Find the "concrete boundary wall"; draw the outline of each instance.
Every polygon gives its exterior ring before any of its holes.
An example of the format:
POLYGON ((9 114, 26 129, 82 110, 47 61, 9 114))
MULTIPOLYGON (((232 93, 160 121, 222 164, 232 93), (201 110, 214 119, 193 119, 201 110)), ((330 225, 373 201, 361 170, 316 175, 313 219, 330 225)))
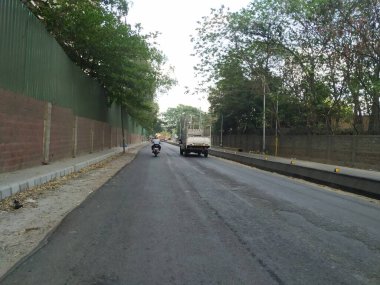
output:
MULTIPOLYGON (((334 136, 320 135, 284 135, 279 137, 277 152, 278 157, 294 158, 305 160, 358 168, 380 170, 380 136, 376 135, 371 136, 367 135, 356 136, 350 135, 338 135, 334 136)), ((223 137, 223 146, 226 147, 241 149, 246 152, 250 151, 259 153, 262 152, 262 137, 258 135, 227 135, 223 137)), ((270 156, 275 154, 275 136, 266 136, 266 151, 270 156)), ((220 136, 213 136, 213 146, 220 146, 220 136)))
MULTIPOLYGON (((75 116, 71 109, 62 107, 46 102, 0 89, 0 173, 8 172, 31 167, 43 164, 48 164, 55 161, 80 155, 100 151, 122 145, 122 133, 121 128, 111 126, 109 123, 97 121, 92 119, 75 116)), ((145 138, 140 134, 130 134, 126 128, 124 134, 129 134, 128 143, 133 144, 142 142, 145 138)))

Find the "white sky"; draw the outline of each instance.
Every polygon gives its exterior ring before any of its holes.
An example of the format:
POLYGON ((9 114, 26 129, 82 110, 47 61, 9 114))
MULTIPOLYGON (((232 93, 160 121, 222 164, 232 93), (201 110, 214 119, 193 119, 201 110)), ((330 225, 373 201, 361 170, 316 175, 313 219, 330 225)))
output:
POLYGON ((190 35, 195 35, 195 30, 197 26, 196 22, 201 20, 201 16, 209 16, 211 8, 218 8, 222 5, 229 7, 231 11, 236 11, 247 6, 250 0, 191 0, 187 1, 179 0, 132 0, 133 4, 130 8, 127 20, 129 24, 141 23, 144 33, 157 31, 161 33, 158 39, 159 46, 162 51, 168 58, 168 64, 174 66, 175 70, 174 76, 178 82, 177 86, 173 87, 167 94, 161 94, 157 97, 160 108, 160 112, 164 112, 171 107, 175 107, 180 104, 189 105, 200 108, 204 111, 208 110, 209 104, 207 100, 207 94, 193 95, 185 95, 185 85, 189 87, 192 92, 196 86, 196 81, 193 71, 193 67, 196 63, 196 58, 189 56, 193 52, 192 45, 190 41, 190 35))

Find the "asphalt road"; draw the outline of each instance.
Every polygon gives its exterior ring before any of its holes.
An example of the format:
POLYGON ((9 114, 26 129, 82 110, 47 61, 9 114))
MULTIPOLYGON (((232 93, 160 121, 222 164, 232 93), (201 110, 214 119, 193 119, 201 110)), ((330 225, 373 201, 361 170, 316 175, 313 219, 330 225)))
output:
POLYGON ((44 246, 13 271, 1 284, 268 284, 380 284, 380 204, 375 201, 275 174, 240 165, 212 157, 180 157, 179 148, 165 143, 159 157, 153 157, 148 147, 143 149, 132 163, 127 166, 69 215, 49 238, 44 246))

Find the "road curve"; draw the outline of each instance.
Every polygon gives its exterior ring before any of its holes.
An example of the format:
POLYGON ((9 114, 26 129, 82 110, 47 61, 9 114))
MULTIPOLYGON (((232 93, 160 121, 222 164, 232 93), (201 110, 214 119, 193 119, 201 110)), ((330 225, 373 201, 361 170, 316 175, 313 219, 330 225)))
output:
POLYGON ((46 244, 6 276, 0 283, 5 284, 380 284, 380 204, 376 201, 272 173, 248 167, 213 157, 180 156, 178 147, 163 143, 162 151, 157 158, 151 154, 148 147, 144 148, 134 160, 66 217, 53 234, 46 240, 46 244))

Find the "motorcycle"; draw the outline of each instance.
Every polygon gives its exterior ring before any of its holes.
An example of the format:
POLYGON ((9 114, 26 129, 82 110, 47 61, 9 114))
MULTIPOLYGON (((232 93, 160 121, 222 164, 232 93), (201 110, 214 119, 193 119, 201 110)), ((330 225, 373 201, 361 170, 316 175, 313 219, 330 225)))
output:
POLYGON ((153 153, 155 157, 157 157, 160 151, 159 146, 155 145, 154 145, 152 150, 152 154, 153 153))

